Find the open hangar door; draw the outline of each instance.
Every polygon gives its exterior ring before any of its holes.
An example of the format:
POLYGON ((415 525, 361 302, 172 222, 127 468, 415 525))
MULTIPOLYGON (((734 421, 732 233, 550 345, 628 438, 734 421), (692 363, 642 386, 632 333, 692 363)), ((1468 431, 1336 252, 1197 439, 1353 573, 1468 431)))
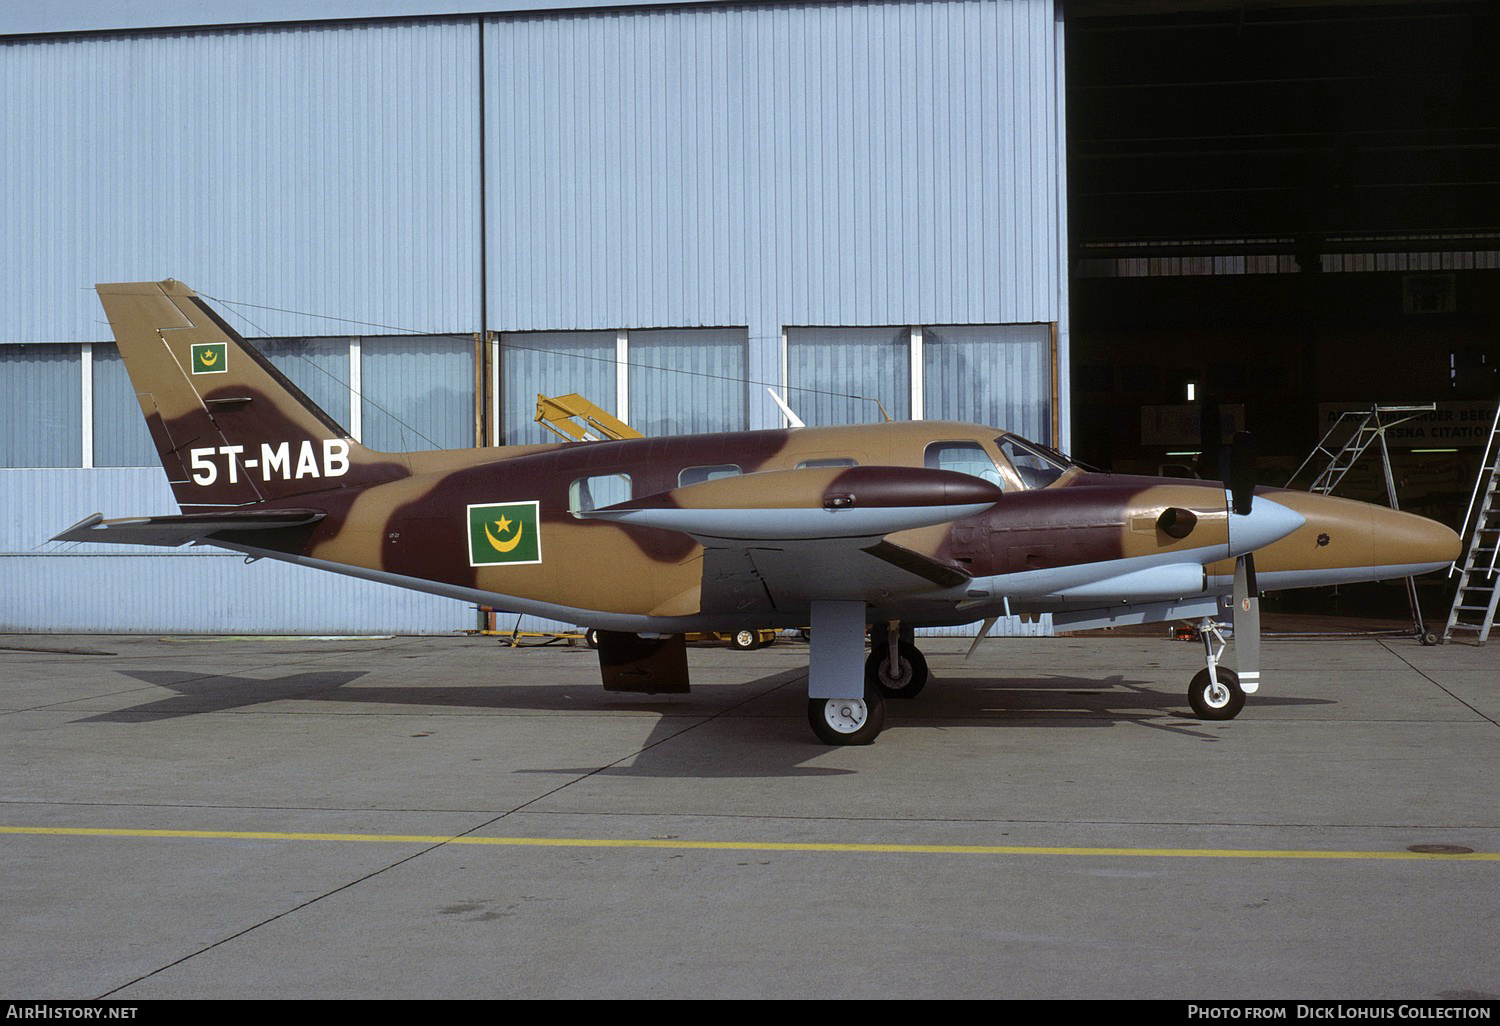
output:
MULTIPOLYGON (((1500 5, 1489 2, 1071 0, 1065 7, 1074 452, 1080 459, 1120 471, 1158 473, 1195 464, 1197 416, 1187 396, 1214 396, 1255 434, 1261 483, 1282 486, 1312 450, 1341 405, 1439 403, 1437 413, 1392 432, 1392 458, 1401 506, 1458 527, 1500 393, 1500 66, 1500 5)), ((1390 584, 1340 593, 1342 607, 1399 614, 1405 610, 1405 590, 1390 584)), ((1374 449, 1335 493, 1384 502, 1384 476, 1374 449)), ((1440 621, 1450 583, 1437 574, 1422 591, 1426 618, 1440 621)))

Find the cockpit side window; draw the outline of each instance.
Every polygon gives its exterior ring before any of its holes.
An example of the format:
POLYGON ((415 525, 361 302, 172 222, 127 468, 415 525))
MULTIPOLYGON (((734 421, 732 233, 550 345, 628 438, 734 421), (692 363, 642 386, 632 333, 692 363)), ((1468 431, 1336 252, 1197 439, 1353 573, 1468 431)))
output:
POLYGON ((996 440, 1005 458, 1010 462, 1027 489, 1039 489, 1049 486, 1065 473, 1072 464, 1066 457, 1056 451, 1029 441, 1015 435, 1005 435, 996 440))
POLYGON ((569 490, 569 510, 575 514, 588 512, 628 500, 632 497, 632 479, 628 473, 618 473, 577 479, 571 483, 569 490))
POLYGON ((970 441, 943 441, 929 444, 925 450, 924 463, 927 468, 945 470, 975 476, 1004 489, 1004 482, 995 463, 980 444, 970 441))

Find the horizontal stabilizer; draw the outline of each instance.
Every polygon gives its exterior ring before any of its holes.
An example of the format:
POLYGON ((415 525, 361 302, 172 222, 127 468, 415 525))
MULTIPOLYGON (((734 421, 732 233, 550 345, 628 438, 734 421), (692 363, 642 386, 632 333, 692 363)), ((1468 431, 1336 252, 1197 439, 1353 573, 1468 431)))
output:
POLYGON ((211 540, 213 536, 229 532, 262 531, 304 526, 324 519, 326 512, 312 509, 277 509, 271 510, 217 512, 213 513, 124 518, 107 520, 99 513, 93 514, 54 537, 53 541, 129 544, 175 547, 194 542, 211 540))

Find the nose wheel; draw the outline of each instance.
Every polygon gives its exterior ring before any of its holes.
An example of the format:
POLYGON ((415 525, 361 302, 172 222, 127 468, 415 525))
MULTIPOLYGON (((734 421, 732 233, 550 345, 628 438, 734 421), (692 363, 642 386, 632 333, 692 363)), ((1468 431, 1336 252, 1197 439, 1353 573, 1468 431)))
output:
POLYGON ((1189 702, 1197 717, 1206 720, 1232 720, 1243 708, 1246 696, 1234 671, 1221 667, 1216 667, 1216 680, 1211 679, 1207 668, 1198 672, 1190 684, 1188 691, 1189 702))

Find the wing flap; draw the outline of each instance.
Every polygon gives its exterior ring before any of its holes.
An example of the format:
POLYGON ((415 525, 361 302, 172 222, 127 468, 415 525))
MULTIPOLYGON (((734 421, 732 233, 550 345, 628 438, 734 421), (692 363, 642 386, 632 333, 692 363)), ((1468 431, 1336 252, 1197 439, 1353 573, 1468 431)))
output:
POLYGON ((972 579, 970 575, 949 564, 887 541, 881 541, 863 551, 900 569, 945 588, 957 587, 972 579))

